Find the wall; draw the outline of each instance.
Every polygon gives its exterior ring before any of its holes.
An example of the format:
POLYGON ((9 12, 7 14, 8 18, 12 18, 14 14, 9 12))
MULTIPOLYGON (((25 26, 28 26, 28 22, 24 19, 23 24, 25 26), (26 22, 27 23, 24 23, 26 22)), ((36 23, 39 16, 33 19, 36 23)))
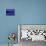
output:
MULTIPOLYGON (((18 24, 17 17, 18 19, 17 15, 13 16, 6 16, 6 9, 9 8, 14 8, 16 12, 16 3, 12 0, 1 0, 0 3, 0 44, 5 44, 6 43, 7 45, 8 41, 8 34, 11 32, 16 32, 17 35, 17 28, 16 30, 17 26, 17 22, 18 24)), ((16 41, 17 43, 17 40, 16 41)))
POLYGON ((45 22, 46 16, 46 0, 16 0, 16 15, 19 15, 19 18, 20 22, 18 23, 25 24, 46 24, 46 20, 45 22))
POLYGON ((3 43, 7 43, 8 41, 7 37, 9 33, 9 32, 13 31, 11 32, 17 32, 17 24, 46 24, 46 0, 1 0, 0 3, 0 44, 3 43), (14 8, 15 10, 15 16, 6 16, 5 14, 6 8, 14 8))

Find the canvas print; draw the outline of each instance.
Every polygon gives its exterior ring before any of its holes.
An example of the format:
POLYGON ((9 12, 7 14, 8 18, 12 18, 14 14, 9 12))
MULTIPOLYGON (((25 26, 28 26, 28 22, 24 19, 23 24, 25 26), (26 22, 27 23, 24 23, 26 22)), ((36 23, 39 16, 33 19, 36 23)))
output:
MULTIPOLYGON (((31 24, 20 24, 20 25, 18 25, 18 31, 20 31, 20 34, 18 36, 21 36, 19 37, 19 42, 20 42, 20 44, 22 44, 22 46, 25 44, 26 45, 26 43, 29 44, 29 46, 30 46, 31 44, 30 44, 31 42, 46 42, 46 25, 33 25, 33 24, 32 25, 31 24)), ((19 33, 19 32, 18 33, 19 33)))

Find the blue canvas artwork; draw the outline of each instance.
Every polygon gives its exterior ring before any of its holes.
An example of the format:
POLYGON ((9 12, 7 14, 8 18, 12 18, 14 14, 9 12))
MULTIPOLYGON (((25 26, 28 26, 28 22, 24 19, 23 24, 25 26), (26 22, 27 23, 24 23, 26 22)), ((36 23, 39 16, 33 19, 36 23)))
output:
POLYGON ((15 16, 15 9, 6 9, 6 16, 15 16))

